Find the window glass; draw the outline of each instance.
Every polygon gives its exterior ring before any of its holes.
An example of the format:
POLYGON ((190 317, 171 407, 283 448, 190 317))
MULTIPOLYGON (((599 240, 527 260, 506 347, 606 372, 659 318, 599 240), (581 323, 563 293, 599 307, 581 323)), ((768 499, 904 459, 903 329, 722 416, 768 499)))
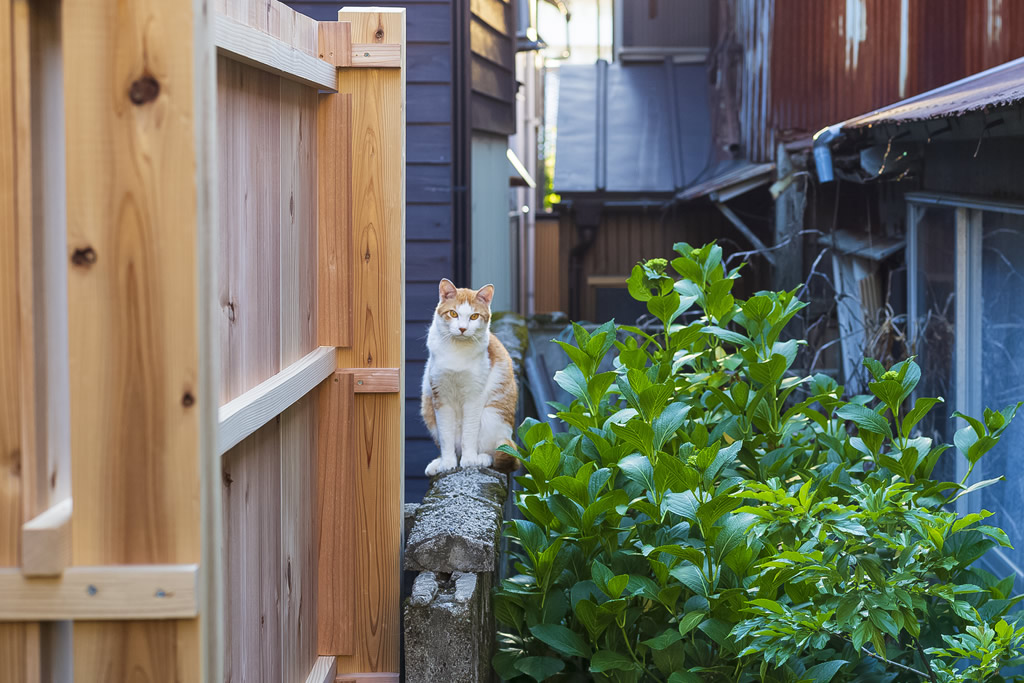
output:
MULTIPOLYGON (((981 358, 980 377, 982 406, 996 410, 1024 399, 1024 272, 1024 216, 985 211, 981 216, 982 246, 980 284, 981 328, 981 358)), ((975 471, 981 470, 979 480, 1005 475, 1006 480, 981 491, 981 507, 996 514, 987 522, 1002 527, 1008 534, 1016 550, 1003 550, 1018 567, 1024 567, 1024 515, 1020 515, 1024 497, 1024 412, 1004 434, 998 446, 983 457, 975 471)))
MULTIPOLYGON (((936 442, 952 442, 954 423, 950 416, 955 409, 955 342, 956 208, 945 206, 919 206, 915 212, 917 219, 917 255, 915 276, 917 280, 916 333, 915 353, 922 370, 922 379, 917 390, 918 395, 943 397, 946 403, 937 405, 918 427, 923 435, 932 437, 936 442)), ((956 479, 955 453, 948 451, 940 457, 934 474, 935 478, 956 479)))

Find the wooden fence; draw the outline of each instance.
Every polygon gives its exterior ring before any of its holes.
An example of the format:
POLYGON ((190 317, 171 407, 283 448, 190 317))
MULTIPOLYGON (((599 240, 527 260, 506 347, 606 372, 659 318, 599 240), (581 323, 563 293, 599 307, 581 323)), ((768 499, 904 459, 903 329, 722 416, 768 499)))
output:
POLYGON ((47 681, 398 681, 403 460, 405 55, 405 10, 342 9, 337 22, 316 22, 272 0, 0 0, 0 64, 0 131, 0 683, 47 681))

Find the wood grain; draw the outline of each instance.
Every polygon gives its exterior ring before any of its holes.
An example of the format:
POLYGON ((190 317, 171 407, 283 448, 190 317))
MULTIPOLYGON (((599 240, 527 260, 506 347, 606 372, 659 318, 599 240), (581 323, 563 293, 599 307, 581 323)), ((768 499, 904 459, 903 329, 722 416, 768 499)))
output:
POLYGON ((316 58, 271 35, 224 16, 216 16, 216 45, 218 54, 272 74, 290 79, 310 87, 334 91, 337 86, 337 73, 334 65, 316 58))
POLYGON ((404 56, 402 52, 403 44, 353 43, 351 49, 350 66, 355 67, 398 68, 402 68, 404 64, 404 56))
POLYGON ((29 578, 16 569, 0 569, 0 621, 86 620, 173 619, 195 617, 198 613, 196 585, 198 570, 197 565, 121 565, 68 568, 61 577, 29 578))
POLYGON ((338 67, 346 67, 352 65, 351 23, 347 22, 318 22, 318 58, 338 67))
MULTIPOLYGON (((23 460, 24 436, 22 426, 21 304, 19 295, 18 206, 15 112, 16 87, 13 68, 0 69, 0 567, 19 565, 20 526, 23 519, 23 460)), ((30 650, 38 645, 38 628, 22 624, 0 624, 0 681, 36 680, 38 676, 30 650)), ((0 60, 9 65, 15 57, 13 14, 10 0, 0 0, 0 60)))
POLYGON ((71 539, 72 499, 68 498, 22 524, 22 553, 21 570, 26 577, 40 576, 56 576, 61 574, 71 562, 71 539))
MULTIPOLYGON (((354 334, 351 348, 339 351, 339 366, 350 368, 401 368, 404 364, 404 304, 405 118, 404 114, 405 66, 397 69, 344 69, 339 83, 340 93, 352 93, 353 260, 354 334)), ((349 518, 359 528, 358 542, 350 552, 356 559, 354 578, 360 589, 355 600, 355 654, 338 658, 338 672, 399 672, 399 661, 404 432, 404 402, 400 394, 362 394, 354 400, 355 491, 349 518)), ((339 20, 352 22, 352 43, 405 44, 405 9, 347 9, 339 12, 339 20)))
POLYGON ((317 652, 321 655, 350 655, 355 653, 356 613, 356 598, 358 579, 355 573, 355 555, 359 533, 356 520, 352 518, 357 466, 355 462, 354 402, 353 377, 336 373, 321 385, 318 395, 317 478, 318 531, 317 626, 317 652))
MULTIPOLYGON (((280 222, 281 284, 281 364, 286 367, 316 348, 317 151, 316 146, 316 116, 319 96, 312 89, 281 79, 281 218, 280 222)), ((281 415, 281 547, 280 551, 281 577, 280 590, 282 681, 301 681, 316 661, 316 534, 315 530, 316 394, 313 390, 281 415)))
MULTIPOLYGON (((115 0, 66 0, 62 5, 65 78, 68 244, 73 260, 69 275, 69 321, 72 470, 75 522, 72 528, 73 561, 77 565, 182 563, 200 562, 199 458, 199 411, 216 407, 195 404, 198 379, 196 244, 197 240, 196 129, 195 92, 193 3, 168 3, 156 0, 122 3, 115 0)), ((151 682, 200 679, 198 620, 173 622, 76 623, 74 629, 74 676, 76 680, 120 680, 131 676, 151 682)))
POLYGON ((401 391, 401 372, 399 368, 357 368, 355 369, 342 369, 337 372, 353 375, 355 384, 354 389, 356 393, 396 393, 401 391))
POLYGON ((223 454, 283 412, 294 403, 311 391, 335 370, 336 354, 334 347, 320 347, 267 380, 220 407, 219 416, 218 453, 223 454))
POLYGON ((313 667, 309 672, 304 683, 334 683, 336 672, 336 661, 335 657, 329 656, 323 656, 317 658, 313 667))
POLYGON ((320 95, 317 116, 318 176, 317 182, 318 222, 317 300, 318 344, 322 346, 346 347, 352 345, 353 309, 353 282, 354 264, 352 234, 352 96, 344 94, 320 95))

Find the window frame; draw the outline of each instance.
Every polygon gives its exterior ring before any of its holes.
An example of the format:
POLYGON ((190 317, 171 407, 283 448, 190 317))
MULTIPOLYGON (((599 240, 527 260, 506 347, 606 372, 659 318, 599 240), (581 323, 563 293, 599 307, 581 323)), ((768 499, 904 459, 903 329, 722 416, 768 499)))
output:
MULTIPOLYGON (((907 205, 907 305, 909 338, 916 349, 918 337, 918 263, 919 217, 924 210, 937 206, 955 208, 956 260, 954 272, 955 314, 954 335, 956 342, 953 361, 955 390, 954 409, 968 415, 980 415, 983 409, 982 386, 982 263, 983 213, 990 212, 1024 216, 1024 202, 996 201, 963 195, 914 192, 905 194, 907 205)), ((981 510, 984 492, 975 491, 957 501, 957 512, 961 514, 981 510)), ((1002 569, 1009 570, 1024 578, 1024 570, 997 546, 986 559, 991 562, 994 556, 1003 563, 1002 569)), ((962 456, 956 459, 956 477, 961 480, 967 472, 967 462, 962 456)), ((981 475, 975 474, 968 483, 975 483, 981 475)), ((958 418, 956 428, 964 426, 966 422, 958 418)))

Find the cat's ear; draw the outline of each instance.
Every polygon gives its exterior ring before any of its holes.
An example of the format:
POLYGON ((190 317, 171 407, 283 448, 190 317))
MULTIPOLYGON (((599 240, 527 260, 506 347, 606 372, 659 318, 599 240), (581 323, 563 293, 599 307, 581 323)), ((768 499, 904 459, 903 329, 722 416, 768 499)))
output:
POLYGON ((488 284, 477 291, 476 298, 489 307, 493 298, 494 288, 492 284, 488 284))
POLYGON ((440 280, 439 287, 439 298, 441 302, 455 297, 457 292, 455 285, 449 280, 445 278, 440 280))

